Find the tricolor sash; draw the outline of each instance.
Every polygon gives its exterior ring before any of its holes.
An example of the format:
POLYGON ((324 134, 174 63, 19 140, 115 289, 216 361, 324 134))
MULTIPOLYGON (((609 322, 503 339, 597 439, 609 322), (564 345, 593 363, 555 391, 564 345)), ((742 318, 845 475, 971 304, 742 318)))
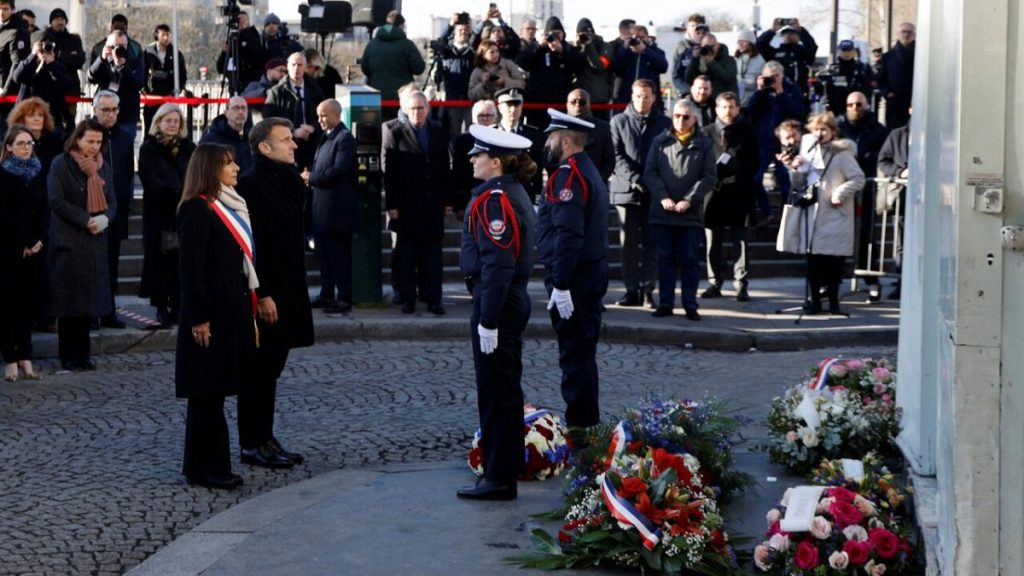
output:
MULTIPOLYGON (((207 201, 212 211, 216 214, 242 251, 249 270, 254 270, 254 242, 252 232, 250 228, 235 211, 216 198, 211 203, 205 195, 199 195, 202 199, 207 201)), ((258 297, 255 289, 250 290, 252 310, 255 326, 255 318, 258 314, 258 297)), ((259 334, 258 327, 255 327, 256 345, 259 348, 259 334)))

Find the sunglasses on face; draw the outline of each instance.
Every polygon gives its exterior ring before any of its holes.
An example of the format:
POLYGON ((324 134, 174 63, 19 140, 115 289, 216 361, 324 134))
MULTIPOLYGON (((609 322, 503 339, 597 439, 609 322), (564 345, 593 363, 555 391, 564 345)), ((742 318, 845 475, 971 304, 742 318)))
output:
POLYGON ((570 99, 567 101, 571 104, 587 104, 588 102, 587 100, 583 99, 570 99))
POLYGON ((854 102, 850 103, 847 103, 846 107, 859 108, 865 107, 864 106, 864 104, 859 102, 854 102))
POLYGON ((691 119, 693 117, 689 114, 673 114, 673 117, 677 119, 682 119, 683 121, 687 121, 691 119))

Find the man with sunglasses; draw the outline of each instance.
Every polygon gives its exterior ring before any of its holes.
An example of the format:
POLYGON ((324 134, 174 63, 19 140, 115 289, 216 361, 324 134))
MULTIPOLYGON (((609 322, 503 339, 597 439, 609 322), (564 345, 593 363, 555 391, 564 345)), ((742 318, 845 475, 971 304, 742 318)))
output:
MULTIPOLYGON (((879 153, 888 135, 889 130, 878 122, 874 114, 870 109, 867 98, 864 93, 857 91, 850 93, 846 100, 846 110, 844 115, 837 117, 840 136, 856 143, 856 159, 864 174, 876 174, 879 153)), ((862 190, 857 257, 857 269, 868 269, 869 265, 867 254, 874 228, 874 212, 875 184, 869 181, 862 190)), ((878 302, 881 297, 881 289, 878 278, 867 275, 865 279, 870 303, 878 302)), ((873 254, 878 255, 878 247, 874 246, 873 254)))
POLYGON ((595 117, 590 108, 591 95, 583 88, 577 88, 568 94, 566 108, 569 115, 591 123, 596 126, 588 135, 585 150, 597 167, 602 178, 607 182, 615 167, 615 160, 609 123, 601 119, 595 117))

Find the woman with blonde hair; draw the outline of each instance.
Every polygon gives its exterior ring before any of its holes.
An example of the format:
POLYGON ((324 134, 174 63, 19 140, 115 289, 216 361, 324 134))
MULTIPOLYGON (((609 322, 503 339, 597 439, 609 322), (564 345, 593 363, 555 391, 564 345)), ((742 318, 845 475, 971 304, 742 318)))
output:
POLYGON ((176 397, 187 399, 185 443, 182 472, 191 483, 210 488, 231 489, 241 485, 244 479, 231 472, 229 432, 224 412, 224 398, 237 394, 258 342, 254 318, 255 307, 254 294, 259 283, 252 260, 253 252, 250 218, 245 200, 235 191, 239 169, 230 147, 214 144, 202 144, 196 149, 185 176, 180 204, 177 208, 177 234, 180 240, 181 300, 181 328, 177 334, 175 381, 176 397))
POLYGON ((811 117, 807 126, 809 133, 804 135, 801 141, 799 154, 791 157, 780 154, 777 159, 803 178, 794 178, 794 186, 805 189, 803 202, 809 212, 808 279, 811 300, 807 314, 821 313, 821 288, 824 287, 829 301, 829 313, 840 314, 838 291, 845 267, 845 258, 854 254, 855 198, 865 184, 865 177, 856 159, 856 144, 849 140, 840 139, 837 121, 830 111, 811 117))
POLYGON ((491 40, 484 40, 479 43, 474 61, 475 67, 470 77, 468 92, 470 100, 493 99, 495 93, 503 89, 514 88, 522 89, 525 85, 525 79, 522 72, 513 61, 502 57, 499 45, 491 40))
POLYGON ((161 106, 153 117, 149 133, 139 149, 138 173, 143 187, 143 237, 144 261, 139 295, 150 299, 151 305, 155 307, 158 321, 165 326, 176 324, 179 305, 177 237, 175 230, 175 214, 179 202, 187 168, 195 146, 187 136, 188 132, 183 113, 177 105, 168 103, 161 106))

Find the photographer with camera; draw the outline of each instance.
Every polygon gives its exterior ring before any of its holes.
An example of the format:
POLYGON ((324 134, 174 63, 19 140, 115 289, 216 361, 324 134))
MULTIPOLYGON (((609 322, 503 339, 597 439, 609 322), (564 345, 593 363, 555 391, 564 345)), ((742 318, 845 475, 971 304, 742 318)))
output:
MULTIPOLYGON (((583 59, 583 64, 576 76, 574 87, 588 92, 591 103, 606 104, 611 102, 613 95, 614 75, 611 69, 614 56, 613 46, 596 33, 590 18, 581 18, 577 25, 576 42, 572 49, 580 53, 583 59)), ((599 110, 592 112, 595 116, 606 121, 611 117, 610 110, 599 110)))
MULTIPOLYGON (((127 39, 126 48, 130 57, 142 60, 143 56, 143 50, 141 45, 128 34, 128 22, 127 17, 122 14, 116 14, 111 18, 110 32, 119 31, 123 32, 127 39)), ((101 56, 107 43, 107 39, 105 38, 93 45, 88 62, 94 62, 97 58, 101 56)))
MULTIPOLYGON (((184 55, 171 44, 171 28, 166 24, 158 24, 154 31, 154 41, 144 49, 144 58, 147 78, 143 90, 146 94, 161 96, 175 96, 175 66, 177 66, 179 93, 184 91, 188 78, 184 55)), ((144 123, 144 133, 148 134, 151 121, 160 105, 147 105, 143 111, 144 123)))
MULTIPOLYGON (((32 35, 33 44, 38 41, 50 42, 54 44, 54 53, 56 61, 62 64, 69 76, 74 82, 74 86, 70 93, 77 95, 82 90, 78 72, 82 69, 86 62, 86 57, 81 37, 68 31, 67 26, 68 17, 63 9, 57 8, 51 11, 49 18, 49 26, 45 29, 32 35)), ((65 104, 68 111, 64 113, 65 116, 70 115, 73 119, 75 112, 75 104, 65 104)))
POLYGON ((31 54, 17 66, 13 74, 13 80, 21 85, 18 97, 19 102, 33 96, 41 98, 48 104, 51 114, 60 132, 69 132, 74 125, 74 116, 70 114, 64 99, 67 94, 76 94, 77 83, 68 73, 63 65, 57 61, 55 55, 56 45, 50 41, 41 40, 33 44, 31 54))
POLYGON ((686 80, 686 72, 691 62, 700 56, 699 52, 704 36, 709 32, 709 28, 703 15, 696 13, 689 16, 686 22, 674 29, 678 31, 685 31, 683 39, 677 44, 673 58, 672 82, 681 98, 689 92, 690 82, 686 80))
POLYGON ((643 79, 650 81, 655 88, 655 102, 653 108, 654 113, 659 114, 664 113, 664 104, 661 97, 660 86, 660 75, 668 70, 668 64, 665 54, 657 45, 650 36, 646 27, 638 25, 633 28, 633 35, 626 43, 626 49, 618 52, 615 56, 613 67, 614 73, 622 79, 614 101, 618 103, 627 103, 631 101, 632 89, 634 82, 643 79))
POLYGON ((491 3, 484 18, 478 22, 472 29, 471 45, 475 51, 483 40, 490 40, 498 44, 503 57, 515 61, 523 54, 523 46, 520 38, 508 23, 503 20, 501 13, 495 3, 491 3))
POLYGON ((718 43, 716 36, 709 33, 704 35, 698 52, 698 56, 690 61, 685 74, 686 81, 692 85, 697 77, 704 76, 709 79, 713 88, 711 99, 714 100, 719 95, 726 92, 738 93, 737 72, 736 60, 730 55, 726 46, 718 43))
POLYGON ((99 90, 108 90, 117 94, 119 98, 119 107, 117 122, 120 127, 128 132, 134 141, 140 112, 140 90, 144 87, 145 71, 143 61, 130 55, 128 47, 128 35, 122 30, 116 29, 108 35, 100 54, 92 63, 88 72, 88 81, 97 86, 99 90))
MULTIPOLYGON (((470 44, 470 18, 467 12, 453 14, 445 31, 438 39, 431 43, 432 57, 440 60, 445 100, 468 100, 471 75, 474 70, 475 53, 470 44)), ((449 135, 453 137, 466 131, 471 123, 471 111, 469 107, 449 107, 444 109, 448 116, 449 135)))
POLYGON ((865 177, 854 156, 855 145, 848 140, 840 139, 837 122, 833 113, 825 112, 810 119, 807 126, 811 133, 802 136, 799 154, 793 155, 783 150, 775 157, 791 174, 794 185, 790 195, 792 202, 804 208, 809 221, 806 250, 808 255, 807 280, 811 298, 805 313, 812 315, 821 312, 821 287, 825 288, 831 314, 841 314, 838 291, 845 266, 845 258, 854 254, 855 198, 865 184, 865 177))
MULTIPOLYGON (((519 64, 528 74, 524 95, 528 102, 559 104, 565 101, 572 88, 574 75, 580 71, 584 64, 583 56, 565 40, 565 30, 559 18, 551 17, 547 21, 537 49, 519 60, 519 64)), ((526 111, 526 117, 529 123, 539 128, 545 128, 549 120, 545 109, 531 109, 526 111)))
POLYGON ((292 54, 303 50, 302 46, 295 40, 289 36, 287 25, 281 22, 280 18, 276 14, 270 13, 264 18, 264 29, 261 38, 263 49, 267 59, 278 58, 282 58, 286 59, 292 54))
POLYGON ((758 37, 756 44, 758 52, 768 60, 774 60, 783 66, 785 73, 785 77, 799 86, 802 93, 806 95, 808 88, 809 67, 814 64, 817 47, 815 40, 806 29, 801 26, 797 18, 775 18, 771 29, 764 32, 758 37), (776 48, 772 44, 777 34, 781 38, 780 43, 776 48))
POLYGON ((497 93, 503 90, 512 88, 523 89, 526 81, 521 70, 510 60, 501 56, 500 49, 497 44, 489 40, 485 40, 478 46, 474 59, 475 67, 470 76, 468 91, 469 98, 474 101, 485 99, 494 99, 497 93))
MULTIPOLYGON (((796 84, 785 77, 783 65, 775 61, 768 61, 756 83, 757 88, 745 107, 746 116, 754 127, 757 138, 760 155, 760 165, 754 183, 760 183, 769 164, 780 150, 778 141, 774 133, 777 126, 787 119, 803 120, 806 114, 802 95, 796 84)), ((763 220, 770 215, 770 205, 766 189, 762 186, 758 186, 758 207, 763 220)))

